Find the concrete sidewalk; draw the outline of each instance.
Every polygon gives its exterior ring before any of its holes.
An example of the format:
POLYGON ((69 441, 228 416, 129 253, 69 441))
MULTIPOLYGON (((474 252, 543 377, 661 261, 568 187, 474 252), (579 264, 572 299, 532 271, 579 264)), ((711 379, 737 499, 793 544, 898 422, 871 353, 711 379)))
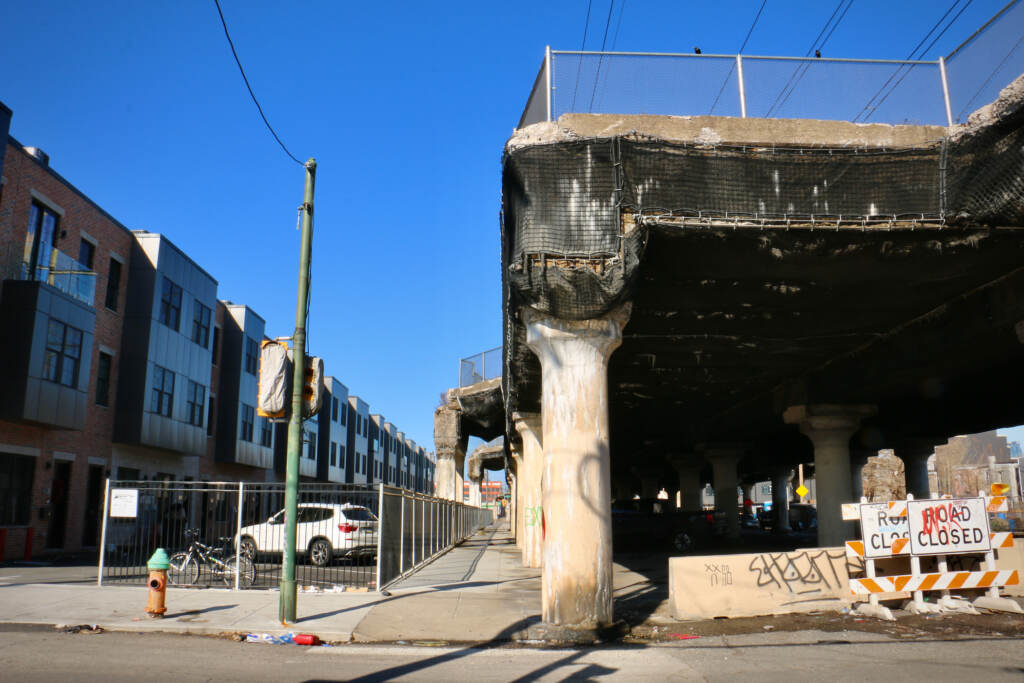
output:
POLYGON ((29 583, 33 570, 29 568, 15 577, 0 580, 0 623, 70 624, 96 624, 112 631, 158 631, 193 634, 310 632, 332 642, 452 641, 457 642, 482 642, 509 639, 511 634, 540 619, 540 570, 523 568, 519 553, 505 527, 493 527, 480 532, 409 577, 389 587, 387 597, 379 593, 300 593, 298 597, 298 620, 294 627, 283 628, 278 618, 279 592, 169 588, 167 596, 168 611, 162 619, 150 619, 144 612, 148 590, 142 586, 108 586, 29 583))

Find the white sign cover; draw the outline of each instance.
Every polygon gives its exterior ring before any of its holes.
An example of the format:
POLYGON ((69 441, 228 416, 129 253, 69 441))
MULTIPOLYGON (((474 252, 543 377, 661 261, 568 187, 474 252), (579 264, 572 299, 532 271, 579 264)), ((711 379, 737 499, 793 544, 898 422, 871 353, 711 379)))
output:
POLYGON ((906 503, 910 535, 911 554, 918 555, 957 554, 975 552, 986 552, 991 549, 989 520, 985 499, 978 498, 913 500, 906 503))
POLYGON ((906 516, 893 516, 888 503, 868 503, 860 505, 860 511, 861 529, 864 546, 865 557, 870 558, 888 557, 892 555, 893 540, 900 538, 907 538, 909 534, 908 520, 906 516))
POLYGON ((138 489, 125 489, 115 488, 110 491, 109 517, 122 518, 133 518, 137 517, 138 500, 138 489))

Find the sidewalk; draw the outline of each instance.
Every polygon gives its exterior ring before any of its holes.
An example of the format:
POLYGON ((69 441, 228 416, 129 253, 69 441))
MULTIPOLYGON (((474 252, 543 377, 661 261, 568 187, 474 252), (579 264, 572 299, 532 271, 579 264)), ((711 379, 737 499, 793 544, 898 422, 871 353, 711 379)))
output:
POLYGON ((329 642, 451 641, 478 642, 509 638, 509 634, 540 618, 540 571, 522 568, 519 552, 505 526, 486 529, 387 590, 389 598, 379 593, 298 593, 298 621, 293 627, 283 628, 278 618, 279 591, 233 591, 222 589, 168 589, 167 612, 162 619, 151 619, 144 613, 147 589, 141 586, 111 586, 23 583, 32 579, 29 568, 13 581, 0 581, 0 623, 96 624, 110 631, 158 631, 193 634, 310 632, 329 642))

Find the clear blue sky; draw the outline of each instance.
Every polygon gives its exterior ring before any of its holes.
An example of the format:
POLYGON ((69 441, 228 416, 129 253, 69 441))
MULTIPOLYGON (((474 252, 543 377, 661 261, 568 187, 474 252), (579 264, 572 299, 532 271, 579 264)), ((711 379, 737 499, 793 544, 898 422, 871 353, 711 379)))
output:
MULTIPOLYGON (((559 50, 580 48, 588 1, 452 2, 222 2, 223 10, 245 69, 269 119, 296 157, 318 159, 310 340, 312 352, 325 358, 326 368, 412 438, 432 450, 432 414, 440 393, 457 381, 457 358, 501 344, 499 233, 501 151, 521 113, 547 44, 559 50)), ((261 123, 230 54, 213 1, 84 3, 41 1, 4 3, 0 47, 0 100, 13 109, 12 134, 24 144, 44 148, 53 167, 127 226, 164 233, 219 281, 219 297, 250 305, 268 321, 268 335, 289 335, 294 326, 298 249, 295 211, 302 197, 303 171, 281 152, 261 123)), ((737 52, 761 1, 667 2, 616 0, 607 45, 622 51, 737 52)), ((952 2, 855 0, 824 51, 826 56, 904 59, 952 2)), ((747 54, 804 55, 837 3, 769 0, 746 49, 747 54)), ((1004 5, 1004 0, 974 0, 926 58, 947 53, 1004 5)), ((608 0, 593 0, 587 48, 599 50, 608 13, 608 0)))

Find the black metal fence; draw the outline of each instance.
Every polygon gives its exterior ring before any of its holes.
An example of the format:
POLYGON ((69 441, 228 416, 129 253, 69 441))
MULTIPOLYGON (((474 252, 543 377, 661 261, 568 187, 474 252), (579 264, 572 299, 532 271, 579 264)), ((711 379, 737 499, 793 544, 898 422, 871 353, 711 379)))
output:
MULTIPOLYGON (((147 576, 146 562, 157 548, 164 548, 173 561, 168 580, 175 585, 270 589, 279 586, 284 548, 284 483, 108 481, 98 582, 144 584, 147 576)), ((296 581, 301 590, 339 591, 357 588, 376 589, 405 574, 492 521, 492 512, 396 488, 376 485, 300 484, 296 525, 296 581)))

